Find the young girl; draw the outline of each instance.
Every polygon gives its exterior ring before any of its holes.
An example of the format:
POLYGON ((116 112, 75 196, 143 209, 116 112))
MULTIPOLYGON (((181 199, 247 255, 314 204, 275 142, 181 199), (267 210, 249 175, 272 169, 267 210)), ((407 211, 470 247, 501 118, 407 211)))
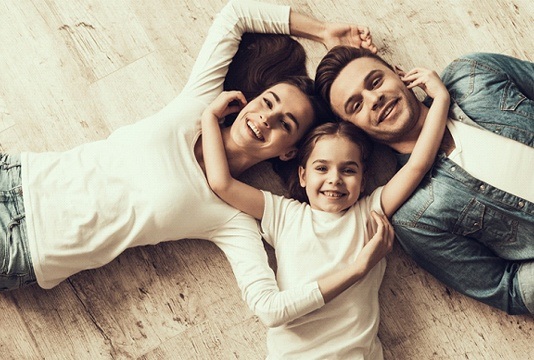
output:
MULTIPOLYGON (((385 185, 366 197, 359 199, 364 189, 363 176, 369 154, 369 147, 365 135, 349 122, 323 124, 312 131, 305 141, 299 153, 298 183, 305 191, 304 202, 284 198, 249 186, 233 178, 223 149, 218 122, 226 115, 241 108, 246 102, 240 92, 222 93, 204 112, 202 118, 202 143, 206 154, 205 161, 208 181, 214 192, 231 205, 261 220, 261 228, 265 239, 275 248, 278 266, 277 281, 281 289, 316 280, 327 305, 287 324, 268 330, 268 355, 273 358, 351 358, 382 359, 382 349, 377 336, 379 320, 378 291, 385 269, 384 257, 391 249, 394 235, 387 218, 405 201, 429 169, 436 154, 443 135, 449 102, 449 95, 436 73, 423 69, 414 69, 403 77, 409 88, 420 86, 434 101, 409 162, 385 185)), ((257 137, 261 139, 263 130, 277 125, 277 119, 250 116, 248 120, 257 137)), ((299 126, 293 122, 288 126, 299 126)))

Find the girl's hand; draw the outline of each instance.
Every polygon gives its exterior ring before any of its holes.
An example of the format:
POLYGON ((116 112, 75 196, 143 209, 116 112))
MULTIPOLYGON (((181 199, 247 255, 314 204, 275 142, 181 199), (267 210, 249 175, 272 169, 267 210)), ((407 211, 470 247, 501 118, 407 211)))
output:
POLYGON ((356 262, 361 264, 363 270, 365 274, 370 270, 393 249, 394 231, 392 226, 388 219, 385 215, 381 215, 373 211, 371 214, 378 226, 375 234, 367 243, 357 257, 356 262))
POLYGON ((245 97, 242 92, 238 91, 225 91, 220 94, 204 111, 205 114, 211 114, 219 120, 230 114, 238 112, 248 103, 245 97))
POLYGON ((354 25, 341 23, 325 23, 324 37, 324 44, 328 50, 338 45, 344 45, 353 46, 359 48, 365 48, 375 53, 377 52, 377 48, 373 43, 371 34, 369 28, 365 26, 354 25))
POLYGON ((427 93, 427 95, 434 99, 441 97, 448 100, 449 96, 448 91, 437 73, 434 71, 423 68, 414 68, 404 75, 401 79, 406 84, 409 89, 411 89, 418 86, 427 93))

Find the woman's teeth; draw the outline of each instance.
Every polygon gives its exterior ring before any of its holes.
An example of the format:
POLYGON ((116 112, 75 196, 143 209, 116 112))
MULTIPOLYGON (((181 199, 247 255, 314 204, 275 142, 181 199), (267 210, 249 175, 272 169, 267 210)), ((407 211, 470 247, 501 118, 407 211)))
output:
POLYGON ((261 132, 251 121, 247 121, 247 123, 248 127, 252 130, 256 137, 260 140, 264 140, 264 138, 261 132))

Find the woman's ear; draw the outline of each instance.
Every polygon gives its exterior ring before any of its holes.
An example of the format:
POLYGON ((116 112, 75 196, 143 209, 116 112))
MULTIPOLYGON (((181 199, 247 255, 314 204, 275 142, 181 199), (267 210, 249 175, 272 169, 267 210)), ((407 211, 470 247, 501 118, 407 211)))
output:
POLYGON ((297 149, 295 148, 293 148, 284 154, 279 156, 280 160, 285 161, 291 160, 292 159, 296 156, 297 152, 297 149))
POLYGON ((300 186, 304 188, 306 186, 305 175, 305 171, 304 167, 300 166, 299 165, 298 172, 299 176, 299 180, 300 186))

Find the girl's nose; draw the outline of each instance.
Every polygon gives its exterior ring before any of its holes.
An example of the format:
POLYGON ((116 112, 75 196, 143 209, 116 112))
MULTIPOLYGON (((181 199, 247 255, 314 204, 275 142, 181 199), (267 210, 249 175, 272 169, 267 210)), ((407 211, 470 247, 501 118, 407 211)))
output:
POLYGON ((340 184, 342 183, 342 179, 341 178, 337 172, 334 172, 330 177, 328 181, 329 184, 340 184))

